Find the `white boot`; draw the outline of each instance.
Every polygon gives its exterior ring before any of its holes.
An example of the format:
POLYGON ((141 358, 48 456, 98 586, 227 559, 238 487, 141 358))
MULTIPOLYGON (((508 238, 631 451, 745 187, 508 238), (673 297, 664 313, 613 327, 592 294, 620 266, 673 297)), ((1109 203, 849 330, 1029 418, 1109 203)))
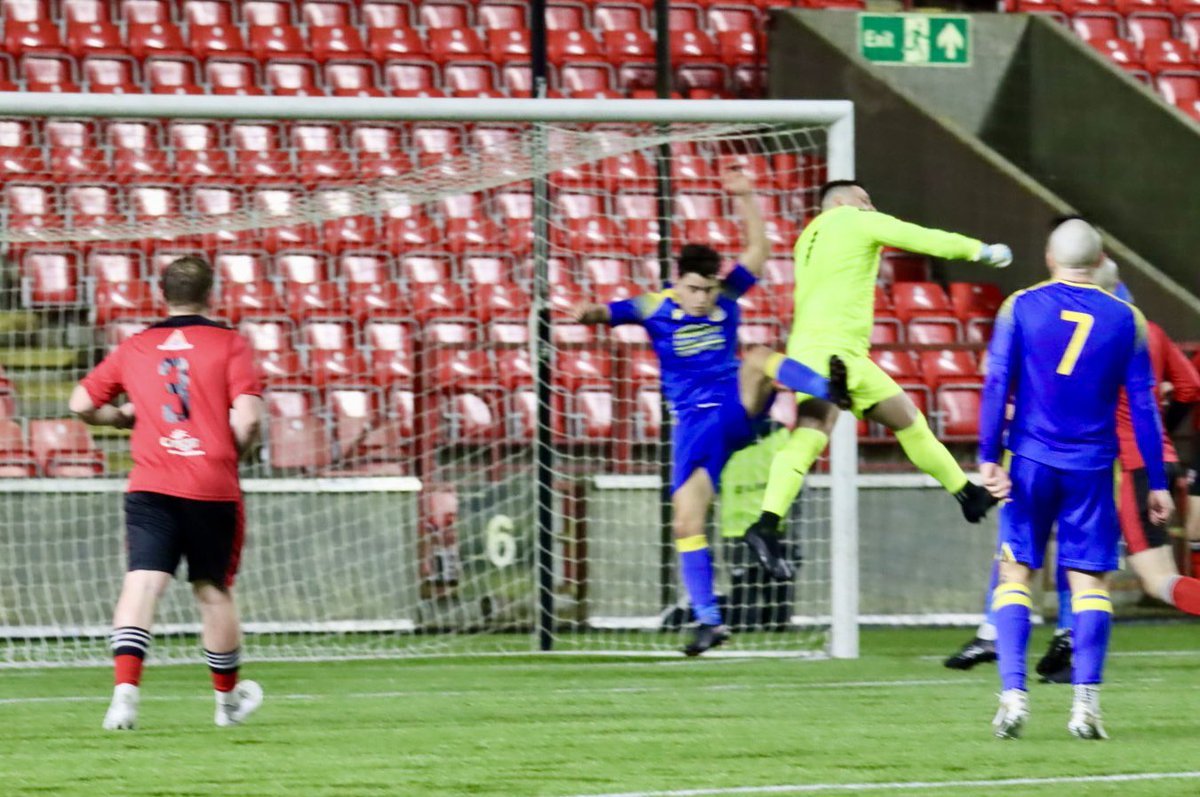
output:
POLYGON ((138 686, 131 684, 117 684, 114 690, 113 697, 104 719, 102 727, 107 730, 125 730, 134 729, 137 720, 140 691, 138 686))
POLYGON ((1109 738, 1102 724, 1099 702, 1099 685, 1074 685, 1075 696, 1070 718, 1067 728, 1071 735, 1081 739, 1092 739, 1101 740, 1109 738))
POLYGON ((263 697, 263 691, 259 684, 253 681, 246 680, 238 683, 231 692, 216 692, 216 703, 215 724, 219 727, 226 727, 239 724, 262 705, 263 697))
POLYGON ((999 738, 1018 739, 1029 714, 1027 694, 1024 690, 1010 689, 1001 692, 999 708, 992 722, 994 734, 999 738))

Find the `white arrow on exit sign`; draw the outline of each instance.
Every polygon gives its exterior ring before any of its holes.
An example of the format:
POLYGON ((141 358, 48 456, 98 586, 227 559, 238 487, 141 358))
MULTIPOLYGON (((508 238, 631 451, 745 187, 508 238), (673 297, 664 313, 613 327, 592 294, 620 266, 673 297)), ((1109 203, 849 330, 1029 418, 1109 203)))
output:
POLYGON ((952 25, 945 25, 937 37, 935 42, 936 46, 944 52, 945 56, 948 60, 953 60, 957 58, 958 51, 964 48, 966 44, 965 40, 957 26, 952 25))

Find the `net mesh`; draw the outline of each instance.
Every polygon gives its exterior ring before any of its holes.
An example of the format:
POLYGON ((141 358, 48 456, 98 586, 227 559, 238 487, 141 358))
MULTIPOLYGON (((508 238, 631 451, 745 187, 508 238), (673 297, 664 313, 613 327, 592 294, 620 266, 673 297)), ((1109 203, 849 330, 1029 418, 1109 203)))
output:
MULTIPOLYGON (((744 297, 741 342, 783 347, 790 312, 790 243, 815 206, 815 189, 824 180, 825 129, 817 126, 601 124, 597 125, 44 119, 0 120, 5 256, 0 335, 2 429, 0 531, 0 662, 99 662, 107 659, 105 635, 124 564, 120 479, 131 467, 125 432, 83 428, 64 417, 71 385, 107 352, 163 314, 157 276, 174 257, 201 252, 215 265, 214 313, 248 337, 267 387, 268 423, 258 461, 246 469, 248 541, 238 585, 249 655, 264 658, 524 651, 536 648, 539 588, 552 584, 555 650, 627 652, 677 650, 690 620, 664 529, 662 473, 664 423, 656 361, 640 328, 588 328, 570 322, 568 311, 578 300, 611 301, 660 287, 659 237, 710 244, 731 260, 743 243, 717 173, 734 162, 753 175, 773 251, 763 286, 744 297), (536 447, 538 398, 533 363, 535 216, 546 218, 551 336, 552 569, 547 579, 538 570, 536 447), (659 219, 657 157, 670 150, 670 216, 659 219), (548 205, 535 203, 531 180, 548 177, 548 205)), ((794 557, 804 560, 794 585, 767 585, 735 539, 756 504, 775 437, 751 448, 726 484, 711 528, 726 616, 736 626, 738 651, 824 651, 830 614, 828 482, 814 479, 790 524, 794 557)), ((195 660, 197 617, 186 590, 175 587, 159 609, 155 659, 195 660)), ((791 400, 776 401, 776 424, 788 424, 791 400)))

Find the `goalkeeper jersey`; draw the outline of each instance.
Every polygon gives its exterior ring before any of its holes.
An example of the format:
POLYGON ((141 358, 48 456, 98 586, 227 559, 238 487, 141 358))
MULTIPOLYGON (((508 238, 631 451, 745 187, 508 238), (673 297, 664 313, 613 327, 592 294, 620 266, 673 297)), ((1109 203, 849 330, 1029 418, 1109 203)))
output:
POLYGON ((852 355, 867 355, 874 316, 874 293, 882 247, 890 246, 947 259, 976 260, 984 246, 982 242, 962 235, 918 226, 879 212, 842 206, 821 213, 806 228, 796 243, 794 251, 795 265, 794 319, 789 348, 798 341, 817 342, 824 348, 852 355))

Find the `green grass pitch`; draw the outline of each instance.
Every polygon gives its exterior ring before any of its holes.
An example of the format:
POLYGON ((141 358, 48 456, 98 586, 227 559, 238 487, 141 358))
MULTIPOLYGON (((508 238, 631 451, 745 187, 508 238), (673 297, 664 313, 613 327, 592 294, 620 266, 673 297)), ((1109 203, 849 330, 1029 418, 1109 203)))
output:
MULTIPOLYGON (((999 741, 989 735, 998 684, 994 664, 962 674, 943 669, 937 659, 964 641, 964 630, 867 630, 857 661, 618 659, 539 656, 318 663, 249 663, 244 673, 262 682, 268 699, 248 725, 231 729, 215 729, 207 674, 202 665, 148 667, 139 730, 107 733, 99 728, 111 686, 106 669, 0 669, 0 794, 10 797, 57 795, 218 795, 232 797, 353 797, 357 795, 472 795, 569 797, 621 793, 754 794, 1055 795, 1200 795, 1200 642, 1195 624, 1117 626, 1103 704, 1111 741, 1082 743, 1065 734, 1070 686, 1031 686, 1032 719, 1023 740, 999 741), (1137 773, 1174 773, 1156 780, 1079 780, 1137 773)), ((1049 632, 1038 628, 1030 650, 1039 656, 1049 632)))

